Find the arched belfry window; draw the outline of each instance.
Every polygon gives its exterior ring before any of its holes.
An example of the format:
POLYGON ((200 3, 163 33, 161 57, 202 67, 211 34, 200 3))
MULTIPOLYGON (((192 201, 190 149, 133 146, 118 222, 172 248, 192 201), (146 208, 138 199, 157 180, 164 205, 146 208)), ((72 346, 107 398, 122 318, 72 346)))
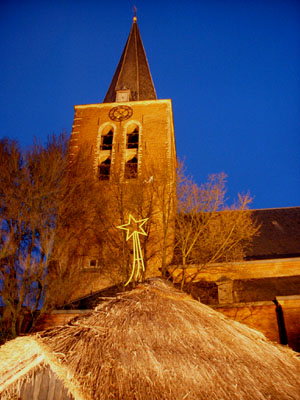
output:
POLYGON ((111 161, 110 157, 107 158, 98 165, 98 176, 99 180, 109 180, 110 175, 111 161))
POLYGON ((125 170, 124 175, 125 179, 133 179, 137 178, 138 172, 138 161, 137 156, 133 156, 132 158, 128 160, 125 164, 125 170))
POLYGON ((128 126, 127 131, 127 140, 126 145, 127 149, 138 149, 139 145, 139 129, 138 125, 134 124, 132 124, 128 126))
POLYGON ((114 151, 113 147, 115 127, 110 123, 106 123, 99 128, 99 134, 97 140, 96 164, 95 166, 97 170, 97 175, 100 181, 110 180, 111 166, 114 161, 114 151))
POLYGON ((101 137, 100 150, 112 150, 113 136, 113 129, 112 127, 108 125, 103 130, 101 134, 101 137))
POLYGON ((123 133, 124 133, 125 154, 124 171, 124 179, 133 179, 138 178, 140 171, 140 160, 142 145, 142 128, 141 124, 137 121, 129 121, 124 127, 123 133))

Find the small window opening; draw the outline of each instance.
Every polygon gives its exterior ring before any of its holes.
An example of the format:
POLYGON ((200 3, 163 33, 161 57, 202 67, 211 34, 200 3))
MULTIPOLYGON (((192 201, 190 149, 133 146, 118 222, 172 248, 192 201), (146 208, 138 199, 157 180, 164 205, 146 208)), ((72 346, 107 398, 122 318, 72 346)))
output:
POLYGON ((100 150, 110 150, 112 149, 113 135, 113 131, 111 128, 108 133, 101 136, 101 141, 100 150))
POLYGON ((101 261, 98 259, 86 259, 82 267, 85 270, 100 270, 101 266, 101 261))
POLYGON ((101 163, 98 167, 98 171, 99 179, 102 180, 109 180, 110 172, 111 162, 110 158, 107 158, 106 160, 101 163))
POLYGON ((125 89, 121 90, 117 90, 116 93, 116 102, 125 102, 130 100, 130 90, 128 89, 125 89))
POLYGON ((139 140, 139 135, 138 130, 136 127, 135 130, 132 132, 127 134, 127 149, 138 148, 139 140))
POLYGON ((133 157, 132 159, 126 162, 125 167, 125 178, 128 179, 132 179, 137 178, 137 176, 138 162, 137 157, 133 157))

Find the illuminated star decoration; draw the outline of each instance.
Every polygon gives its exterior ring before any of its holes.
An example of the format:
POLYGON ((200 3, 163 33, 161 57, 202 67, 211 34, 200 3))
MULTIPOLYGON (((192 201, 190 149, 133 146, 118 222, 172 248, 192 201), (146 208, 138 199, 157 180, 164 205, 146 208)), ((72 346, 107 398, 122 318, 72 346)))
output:
POLYGON ((137 221, 130 213, 128 223, 117 227, 118 228, 127 231, 126 238, 127 242, 133 236, 133 263, 132 272, 128 280, 125 285, 126 286, 132 279, 135 273, 135 279, 137 280, 141 270, 141 268, 143 272, 145 270, 144 265, 143 257, 140 242, 139 235, 147 236, 147 234, 143 228, 143 226, 148 219, 149 218, 142 219, 137 221))

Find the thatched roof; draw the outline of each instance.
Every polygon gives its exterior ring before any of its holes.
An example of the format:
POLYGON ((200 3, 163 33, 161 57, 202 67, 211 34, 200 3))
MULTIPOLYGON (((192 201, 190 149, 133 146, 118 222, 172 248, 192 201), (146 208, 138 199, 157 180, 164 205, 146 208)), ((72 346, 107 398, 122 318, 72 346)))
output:
POLYGON ((94 311, 87 315, 74 319, 67 325, 43 332, 32 339, 45 348, 69 374, 69 380, 78 382, 86 399, 98 399, 105 400, 120 399, 124 400, 167 399, 252 400, 288 400, 300 398, 300 361, 295 353, 288 349, 267 341, 263 335, 243 325, 228 319, 221 314, 187 296, 161 280, 152 280, 147 283, 139 285, 136 289, 122 294, 102 304, 94 311))
POLYGON ((69 369, 57 360, 56 356, 36 336, 30 336, 26 337, 19 337, 11 341, 0 347, 0 396, 1 400, 55 400, 59 398, 62 400, 84 400, 79 384, 73 377, 69 369))

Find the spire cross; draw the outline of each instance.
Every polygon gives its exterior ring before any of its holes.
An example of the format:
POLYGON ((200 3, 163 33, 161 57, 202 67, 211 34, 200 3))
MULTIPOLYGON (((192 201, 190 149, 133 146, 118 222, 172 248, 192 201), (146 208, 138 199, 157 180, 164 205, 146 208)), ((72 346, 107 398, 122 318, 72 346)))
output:
POLYGON ((133 11, 134 14, 133 21, 137 21, 137 8, 134 4, 133 11))

